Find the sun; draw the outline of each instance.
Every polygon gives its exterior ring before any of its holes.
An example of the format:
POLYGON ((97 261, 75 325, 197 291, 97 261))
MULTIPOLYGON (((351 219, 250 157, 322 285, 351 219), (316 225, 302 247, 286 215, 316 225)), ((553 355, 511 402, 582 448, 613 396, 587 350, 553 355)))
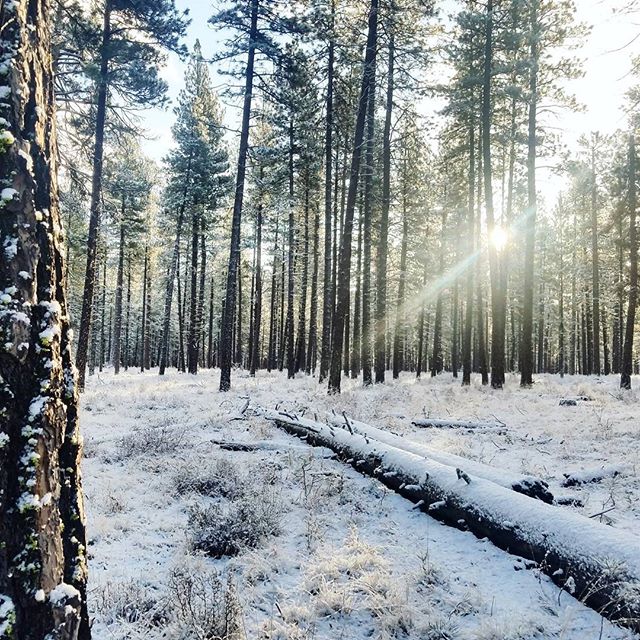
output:
POLYGON ((494 247, 500 252, 506 245, 509 239, 509 234, 508 230, 500 226, 496 226, 493 230, 491 236, 491 241, 494 247))

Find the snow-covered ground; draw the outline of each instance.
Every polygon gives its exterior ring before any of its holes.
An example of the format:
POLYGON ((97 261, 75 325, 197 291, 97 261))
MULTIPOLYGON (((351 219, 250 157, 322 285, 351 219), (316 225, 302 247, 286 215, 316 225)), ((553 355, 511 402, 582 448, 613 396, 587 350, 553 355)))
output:
POLYGON ((411 503, 336 460, 328 450, 315 449, 277 429, 261 415, 264 407, 322 415, 332 410, 419 442, 501 468, 543 477, 556 495, 578 498, 583 506, 566 506, 611 525, 636 532, 640 513, 638 395, 617 390, 617 379, 538 377, 533 390, 520 390, 516 377, 509 377, 504 391, 494 392, 477 384, 464 389, 448 375, 417 381, 409 373, 385 385, 363 389, 357 381, 344 381, 342 395, 330 398, 314 379, 303 377, 289 382, 283 374, 234 375, 232 393, 218 393, 218 372, 204 371, 197 376, 128 372, 115 377, 109 372, 91 378, 82 400, 82 427, 85 439, 84 483, 87 500, 90 565, 90 606, 95 638, 166 638, 170 640, 213 640, 226 632, 228 638, 300 640, 383 638, 504 640, 634 638, 632 633, 615 627, 559 589, 536 570, 523 569, 523 563, 473 535, 446 527, 415 509, 411 503), (425 417, 504 422, 505 430, 475 431, 413 427, 412 419, 425 417), (607 467, 602 481, 562 488, 565 473, 584 479, 607 467), (561 398, 589 397, 573 406, 558 406, 561 398))

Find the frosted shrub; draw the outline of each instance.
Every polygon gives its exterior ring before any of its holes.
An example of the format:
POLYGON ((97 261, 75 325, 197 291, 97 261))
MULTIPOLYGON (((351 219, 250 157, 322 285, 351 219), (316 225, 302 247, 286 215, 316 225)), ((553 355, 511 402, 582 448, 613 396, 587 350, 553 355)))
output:
POLYGON ((184 495, 190 493, 195 493, 216 498, 226 498, 230 500, 236 499, 247 491, 247 480, 245 476, 241 475, 236 466, 225 459, 221 459, 201 465, 185 464, 176 471, 173 478, 177 495, 184 495))
POLYGON ((151 456, 169 453, 174 451, 183 444, 183 434, 176 431, 165 426, 159 427, 148 427, 134 431, 121 438, 117 443, 117 459, 122 460, 138 456, 151 456))
POLYGON ((119 622, 131 623, 137 627, 150 629, 164 626, 168 621, 164 605, 161 601, 156 590, 151 587, 132 581, 119 583, 107 583, 98 591, 94 601, 96 610, 102 615, 104 621, 108 624, 119 622))
POLYGON ((422 632, 421 638, 425 640, 456 640, 459 636, 459 630, 457 625, 448 618, 435 617, 428 621, 422 632))
POLYGON ((255 548, 268 538, 279 534, 281 529, 280 523, 283 506, 278 497, 271 491, 265 489, 257 493, 243 495, 234 502, 227 504, 217 503, 203 507, 196 505, 191 507, 189 515, 189 525, 193 547, 215 558, 238 555, 244 548, 255 548))
POLYGON ((173 616, 173 620, 165 637, 171 640, 241 640, 245 637, 242 631, 241 610, 233 583, 230 577, 224 582, 215 570, 196 566, 192 563, 188 563, 184 566, 174 569, 169 580, 169 595, 173 616))

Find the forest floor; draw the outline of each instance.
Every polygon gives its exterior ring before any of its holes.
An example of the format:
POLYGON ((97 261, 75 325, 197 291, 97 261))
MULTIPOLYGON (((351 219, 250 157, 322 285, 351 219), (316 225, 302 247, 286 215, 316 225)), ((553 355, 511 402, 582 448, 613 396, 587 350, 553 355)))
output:
POLYGON ((387 384, 364 389, 357 381, 344 381, 342 395, 330 397, 314 379, 261 372, 255 379, 236 371, 231 393, 218 393, 219 371, 191 375, 126 372, 116 377, 109 371, 91 377, 82 400, 81 425, 85 439, 84 482, 87 503, 90 568, 90 609, 96 639, 167 638, 171 640, 215 638, 227 631, 230 638, 298 640, 379 639, 451 640, 618 639, 640 637, 612 625, 557 587, 536 569, 524 571, 518 559, 469 534, 442 525, 375 481, 334 459, 329 450, 313 448, 279 430, 262 416, 263 408, 316 413, 332 410, 419 442, 501 468, 544 478, 556 496, 579 498, 583 506, 567 506, 606 524, 637 532, 640 519, 640 440, 638 436, 639 392, 619 392, 617 377, 599 378, 539 376, 532 390, 520 390, 516 376, 509 376, 503 392, 474 385, 464 389, 450 374, 418 380, 408 373, 387 384), (410 421, 422 417, 503 421, 505 432, 416 428, 410 421), (598 471, 602 466, 616 471, 599 482, 562 488, 563 474, 598 471), (589 397, 573 406, 559 406, 561 398, 589 397), (229 443, 253 445, 237 452, 223 448, 229 443))

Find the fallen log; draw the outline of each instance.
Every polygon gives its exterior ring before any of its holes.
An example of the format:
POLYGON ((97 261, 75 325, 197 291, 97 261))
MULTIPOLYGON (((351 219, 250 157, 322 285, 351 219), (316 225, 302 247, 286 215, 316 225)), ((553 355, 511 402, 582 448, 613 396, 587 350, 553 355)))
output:
POLYGON ((592 483, 597 483, 609 478, 616 477, 625 471, 624 465, 609 465, 595 469, 591 469, 574 472, 569 474, 565 473, 564 478, 561 482, 561 486, 568 487, 592 483))
POLYGON ((452 420, 425 418, 421 418, 411 421, 414 426, 425 428, 452 429, 460 429, 474 431, 486 431, 495 432, 499 434, 505 434, 507 430, 505 423, 491 422, 479 422, 456 420, 452 420))
POLYGON ((463 530, 468 530, 478 537, 487 538, 498 547, 510 553, 532 561, 559 586, 606 617, 640 632, 640 538, 630 533, 611 528, 577 514, 537 501, 466 472, 367 438, 363 435, 289 415, 274 412, 266 415, 281 428, 315 446, 327 447, 360 472, 378 479, 387 486, 418 505, 420 509, 444 523, 463 530))
POLYGON ((553 504, 554 497, 545 481, 532 476, 517 474, 497 469, 488 465, 452 454, 435 450, 425 445, 409 441, 403 437, 358 421, 353 420, 345 415, 328 414, 328 419, 331 425, 347 428, 366 437, 455 468, 464 468, 467 472, 523 494, 553 504))

